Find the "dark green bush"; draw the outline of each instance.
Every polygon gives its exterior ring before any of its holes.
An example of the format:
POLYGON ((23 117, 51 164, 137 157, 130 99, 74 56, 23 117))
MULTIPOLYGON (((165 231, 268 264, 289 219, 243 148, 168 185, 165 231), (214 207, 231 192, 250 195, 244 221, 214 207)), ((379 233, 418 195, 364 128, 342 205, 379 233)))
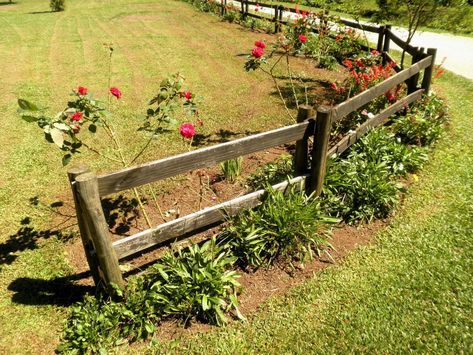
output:
POLYGON ((50 0, 50 5, 51 11, 55 12, 64 11, 65 9, 65 0, 50 0))
POLYGON ((292 266, 294 262, 304 262, 307 257, 312 257, 314 252, 318 253, 322 247, 328 244, 329 236, 327 232, 327 225, 335 224, 338 220, 328 217, 322 212, 319 202, 311 196, 306 196, 304 191, 299 192, 293 187, 289 187, 286 192, 276 191, 269 187, 266 197, 262 205, 255 209, 245 211, 236 217, 220 236, 219 243, 226 245, 237 258, 243 267, 256 267, 272 265, 276 260, 292 266))
POLYGON ((401 139, 403 143, 410 144, 415 144, 425 146, 435 143, 442 135, 445 129, 445 123, 447 119, 446 111, 446 107, 443 101, 437 96, 432 94, 425 97, 417 104, 404 116, 400 116, 394 121, 393 128, 397 136, 401 139))
POLYGON ((88 296, 81 302, 72 307, 72 311, 64 331, 63 342, 57 350, 62 353, 96 353, 119 344, 124 341, 147 337, 155 331, 155 326, 163 319, 171 317, 178 318, 187 324, 195 318, 213 324, 220 325, 226 322, 225 312, 233 310, 238 317, 242 317, 237 308, 236 290, 239 285, 236 280, 239 276, 233 271, 226 270, 236 259, 229 256, 212 239, 201 246, 194 245, 185 250, 168 253, 143 276, 130 279, 124 291, 117 290, 116 299, 88 296))

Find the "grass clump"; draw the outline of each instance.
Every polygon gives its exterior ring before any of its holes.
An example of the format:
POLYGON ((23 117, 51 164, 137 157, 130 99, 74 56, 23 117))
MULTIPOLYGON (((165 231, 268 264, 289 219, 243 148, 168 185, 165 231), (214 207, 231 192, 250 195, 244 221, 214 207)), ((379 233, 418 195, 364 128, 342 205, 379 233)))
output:
POLYGON ((62 353, 96 353, 130 340, 146 338, 156 330, 156 326, 161 320, 172 317, 181 320, 185 325, 195 319, 220 326, 227 321, 225 312, 232 311, 241 318, 237 305, 236 291, 239 286, 237 272, 227 270, 235 261, 235 257, 231 257, 211 239, 201 246, 195 244, 187 249, 168 253, 143 276, 130 279, 124 291, 117 289, 116 298, 96 297, 88 296, 83 301, 72 307, 72 312, 64 331, 63 342, 57 350, 62 353))
POLYGON ((304 262, 308 257, 312 259, 314 252, 318 254, 322 246, 327 246, 329 237, 327 230, 327 226, 338 222, 338 220, 327 216, 323 213, 318 200, 311 196, 307 196, 304 191, 297 191, 295 186, 291 186, 285 192, 273 190, 270 186, 267 192, 267 196, 261 206, 253 210, 247 210, 236 217, 220 237, 220 243, 226 245, 242 266, 256 268, 273 264, 277 260, 292 267, 294 262, 304 262))
POLYGON ((233 159, 222 162, 220 165, 221 170, 223 175, 225 179, 226 180, 232 183, 236 182, 237 178, 241 175, 242 169, 243 157, 238 157, 237 159, 233 159))

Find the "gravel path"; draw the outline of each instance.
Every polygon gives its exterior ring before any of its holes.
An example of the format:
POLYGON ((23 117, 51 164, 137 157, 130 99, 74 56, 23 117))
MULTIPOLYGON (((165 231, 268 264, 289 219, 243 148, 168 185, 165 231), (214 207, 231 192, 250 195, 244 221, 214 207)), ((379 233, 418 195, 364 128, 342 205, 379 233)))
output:
MULTIPOLYGON (((442 64, 444 68, 470 79, 473 79, 473 38, 448 34, 418 31, 411 42, 413 46, 428 48, 437 48, 437 53, 436 64, 442 64)), ((397 36, 403 39, 407 38, 407 30, 400 27, 393 27, 392 30, 397 36)), ((367 36, 370 41, 376 43, 379 35, 367 32, 367 36)), ((284 12, 282 17, 293 19, 298 15, 288 12, 284 12)), ((262 8, 258 11, 273 14, 273 9, 262 8)), ((401 49, 394 44, 391 40, 391 49, 401 49)), ((233 0, 234 6, 241 6, 239 2, 233 0)), ((249 7, 253 9, 254 5, 249 7)))

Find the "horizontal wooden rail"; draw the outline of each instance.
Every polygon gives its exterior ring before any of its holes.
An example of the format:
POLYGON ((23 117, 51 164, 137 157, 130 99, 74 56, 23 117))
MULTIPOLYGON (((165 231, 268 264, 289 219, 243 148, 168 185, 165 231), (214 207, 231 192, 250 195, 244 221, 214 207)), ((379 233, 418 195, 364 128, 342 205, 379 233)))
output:
POLYGON ((382 32, 382 28, 381 27, 365 24, 360 23, 353 21, 345 19, 340 19, 340 22, 347 26, 370 32, 376 33, 380 33, 381 30, 382 32))
POLYGON ((212 166, 224 161, 301 139, 306 135, 306 131, 314 130, 314 125, 313 120, 304 122, 266 132, 257 134, 232 141, 182 154, 176 156, 154 161, 138 166, 129 168, 113 173, 103 175, 98 178, 100 195, 103 196, 149 183, 171 177, 197 169, 212 166))
MULTIPOLYGON (((196 212, 160 225, 155 228, 149 229, 113 243, 118 258, 122 259, 164 242, 183 236, 191 232, 223 221, 229 216, 233 216, 239 213, 242 209, 252 208, 260 204, 262 198, 266 192, 265 190, 259 190, 251 193, 196 212)), ((274 185, 273 188, 280 191, 285 189, 290 184, 304 184, 308 175, 302 175, 287 181, 274 185)))
POLYGON ((423 69, 429 67, 432 61, 432 57, 427 57, 410 67, 383 81, 370 89, 363 92, 338 105, 333 108, 334 113, 333 118, 333 122, 337 122, 348 114, 358 109, 375 98, 385 93, 390 89, 406 80, 419 72, 423 69))
POLYGON ((365 122, 352 133, 347 135, 328 151, 327 156, 328 158, 334 154, 342 154, 371 128, 377 127, 386 123, 392 115, 404 108, 408 105, 420 99, 425 90, 420 89, 401 99, 378 114, 365 122))
POLYGON ((397 45, 404 50, 413 56, 417 54, 418 53, 418 49, 408 44, 403 40, 394 34, 391 30, 387 29, 386 31, 386 35, 397 45))

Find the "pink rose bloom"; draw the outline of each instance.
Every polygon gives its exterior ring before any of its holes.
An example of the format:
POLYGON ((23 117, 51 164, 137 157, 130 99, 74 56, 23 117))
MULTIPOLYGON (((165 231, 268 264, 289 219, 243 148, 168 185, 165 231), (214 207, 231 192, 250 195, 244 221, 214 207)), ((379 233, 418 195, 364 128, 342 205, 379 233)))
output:
POLYGON ((187 99, 185 100, 190 101, 192 97, 192 93, 189 91, 185 91, 183 94, 183 96, 187 99))
POLYGON ((83 113, 81 112, 75 112, 71 117, 72 120, 76 122, 81 120, 83 116, 83 113))
POLYGON ((122 95, 122 92, 116 87, 111 87, 110 89, 110 93, 118 99, 120 99, 122 95))
POLYGON ((180 126, 179 131, 181 135, 181 136, 187 139, 189 139, 193 138, 196 132, 195 129, 194 125, 191 123, 184 123, 180 126))
POLYGON ((251 53, 253 57, 257 59, 262 57, 264 53, 264 50, 260 47, 257 47, 253 48, 253 49, 251 53))
POLYGON ((305 43, 307 42, 307 38, 306 36, 301 34, 301 35, 298 36, 298 38, 301 43, 305 43))
POLYGON ((77 92, 79 95, 83 95, 82 96, 87 94, 88 90, 86 87, 80 86, 79 86, 77 90, 77 92))
POLYGON ((255 46, 261 48, 261 49, 265 49, 266 48, 266 44, 262 41, 260 40, 255 42, 255 46))

